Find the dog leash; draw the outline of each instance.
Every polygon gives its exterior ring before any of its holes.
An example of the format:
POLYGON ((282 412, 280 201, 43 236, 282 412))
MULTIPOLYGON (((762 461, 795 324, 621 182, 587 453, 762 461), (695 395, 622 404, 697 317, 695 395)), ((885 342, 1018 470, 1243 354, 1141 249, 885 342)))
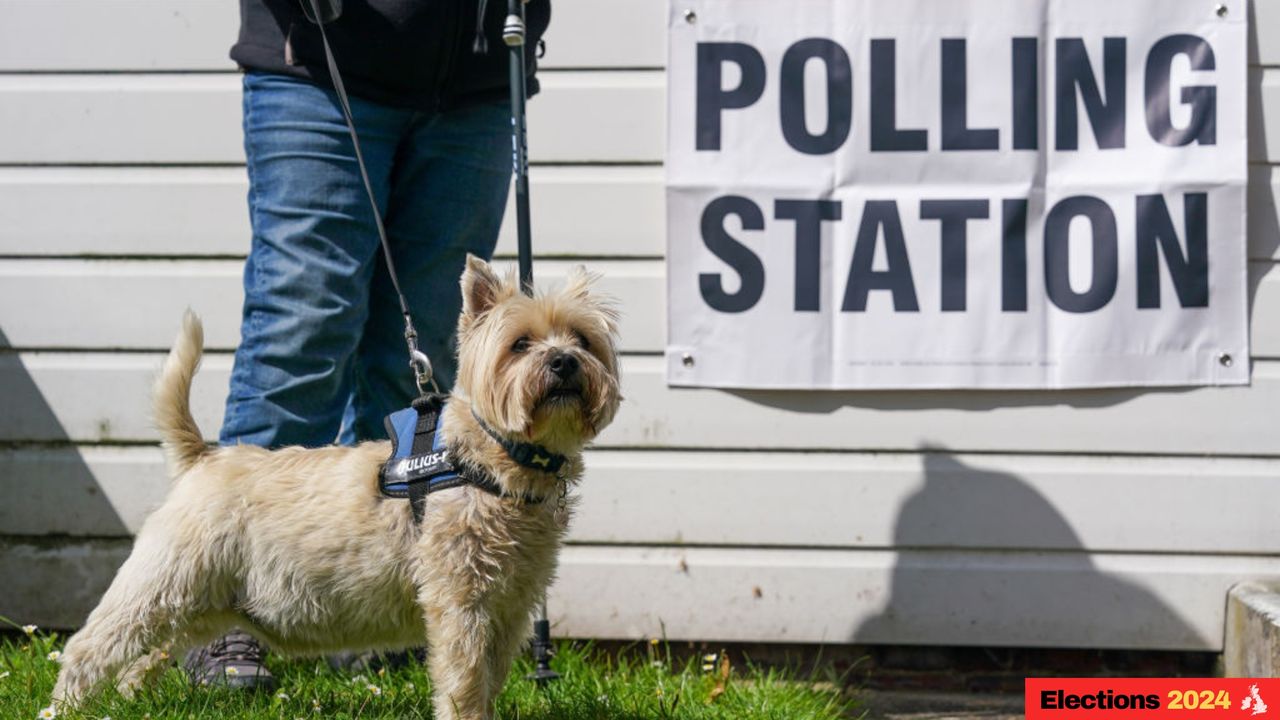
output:
POLYGON ((349 101, 324 25, 336 18, 341 9, 340 5, 329 4, 327 14, 322 14, 319 0, 308 0, 313 14, 311 18, 319 29, 331 81, 337 94, 352 142, 359 171, 370 205, 388 271, 405 324, 404 336, 409 356, 409 365, 420 396, 426 395, 428 384, 436 394, 440 391, 433 377, 433 368, 429 358, 418 347, 417 341, 418 337, 405 296, 401 288, 381 212, 378 207, 362 152, 349 101))
MULTIPOLYGON (((311 11, 310 18, 319 28, 327 66, 351 139, 363 186, 367 195, 387 268, 405 324, 404 336, 408 350, 409 364, 419 396, 426 396, 428 386, 438 394, 430 359, 418 347, 418 337, 407 301, 401 287, 381 212, 378 206, 364 159, 349 100, 325 27, 341 14, 341 0, 326 0, 325 13, 321 9, 320 0, 307 0, 311 11)), ((523 0, 508 0, 508 14, 503 29, 503 40, 511 50, 509 77, 512 117, 513 172, 515 176, 518 262, 521 289, 527 295, 533 295, 530 201, 528 174, 526 106, 526 76, 524 50, 526 29, 523 13, 523 0)), ((488 46, 477 40, 472 52, 486 52, 488 46)), ((478 12, 477 25, 481 28, 485 3, 478 12)), ((482 31, 478 28, 477 37, 483 39, 482 31)))

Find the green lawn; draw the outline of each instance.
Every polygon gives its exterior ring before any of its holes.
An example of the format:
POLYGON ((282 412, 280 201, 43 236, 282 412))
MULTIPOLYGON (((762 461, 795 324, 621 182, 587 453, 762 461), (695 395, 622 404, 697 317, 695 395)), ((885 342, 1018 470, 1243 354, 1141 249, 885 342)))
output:
MULTIPOLYGON (((818 685, 793 681, 774 672, 728 666, 726 661, 674 663, 666 646, 656 641, 621 659, 582 647, 562 646, 552 664, 564 677, 544 691, 522 679, 530 666, 522 659, 498 702, 498 716, 504 720, 839 720, 854 717, 852 703, 830 684, 818 685)), ((177 669, 169 670, 154 687, 144 690, 132 701, 126 701, 113 692, 104 693, 81 712, 63 713, 58 717, 100 720, 182 720, 200 718, 251 720, 307 718, 430 718, 430 684, 424 667, 416 665, 372 675, 354 676, 333 672, 324 662, 274 659, 269 662, 282 688, 276 695, 252 695, 191 687, 177 669)), ((57 674, 57 652, 66 638, 38 632, 0 637, 0 719, 13 720, 38 719, 46 705, 57 674)))

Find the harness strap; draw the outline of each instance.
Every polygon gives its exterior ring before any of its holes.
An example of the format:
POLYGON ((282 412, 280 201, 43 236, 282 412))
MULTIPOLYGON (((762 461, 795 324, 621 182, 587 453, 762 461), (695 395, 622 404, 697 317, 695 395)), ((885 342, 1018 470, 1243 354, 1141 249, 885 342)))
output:
POLYGON ((475 487, 496 497, 518 497, 524 504, 535 505, 540 504, 546 500, 546 496, 536 496, 527 493, 516 496, 504 492, 502 488, 486 474, 468 468, 459 469, 458 473, 450 477, 410 483, 408 487, 408 494, 415 525, 420 525, 424 516, 428 497, 432 493, 454 488, 468 486, 475 487))
MULTIPOLYGON (((438 402, 430 402, 430 398, 420 398, 414 404, 414 409, 419 413, 411 449, 411 457, 417 457, 436 452, 442 442, 438 432, 443 414, 443 405, 438 402)), ((433 476, 408 481, 408 494, 415 525, 419 525, 424 517, 427 496, 431 491, 433 476)), ((451 464, 447 467, 452 470, 451 464)))
POLYGON ((515 495, 508 493, 485 471, 468 463, 453 463, 442 430, 445 397, 429 394, 415 400, 413 407, 393 414, 386 421, 388 433, 393 439, 394 447, 392 456, 383 467, 379 482, 380 490, 385 496, 409 499, 415 523, 419 525, 424 516, 428 496, 432 493, 457 487, 472 486, 498 497, 514 497, 526 504, 540 504, 547 498, 526 493, 515 495))

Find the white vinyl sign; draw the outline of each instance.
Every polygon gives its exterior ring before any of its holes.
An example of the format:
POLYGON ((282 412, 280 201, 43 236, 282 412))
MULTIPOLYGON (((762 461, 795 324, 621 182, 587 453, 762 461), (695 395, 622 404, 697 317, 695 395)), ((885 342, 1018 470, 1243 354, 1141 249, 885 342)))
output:
POLYGON ((668 381, 674 385, 756 388, 1047 388, 1248 383, 1245 250, 1246 118, 1246 2, 1238 0, 678 0, 669 7, 667 196, 668 208, 668 381))

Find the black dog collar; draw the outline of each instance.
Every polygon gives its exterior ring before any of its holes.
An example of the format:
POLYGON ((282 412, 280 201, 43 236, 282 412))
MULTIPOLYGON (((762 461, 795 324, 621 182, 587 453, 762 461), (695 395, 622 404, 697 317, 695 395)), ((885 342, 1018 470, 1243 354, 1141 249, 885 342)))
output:
POLYGON ((472 415, 479 425, 490 437, 501 445, 511 459, 524 468, 557 474, 566 462, 566 457, 552 452, 540 445, 514 441, 504 437, 491 428, 472 408, 472 415))

